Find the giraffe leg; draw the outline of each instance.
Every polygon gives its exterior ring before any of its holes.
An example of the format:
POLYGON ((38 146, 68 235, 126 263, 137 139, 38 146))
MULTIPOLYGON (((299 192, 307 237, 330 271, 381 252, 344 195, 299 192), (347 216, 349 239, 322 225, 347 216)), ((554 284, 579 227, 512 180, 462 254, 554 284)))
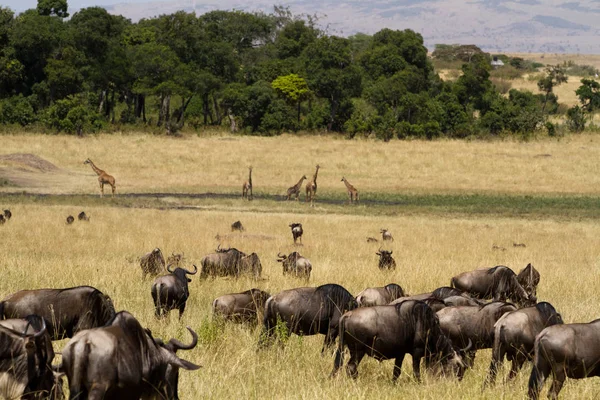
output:
POLYGON ((114 197, 116 189, 116 186, 115 185, 111 185, 112 193, 112 197, 114 197))
POLYGON ((103 186, 104 188, 104 186, 103 182, 100 182, 101 196, 102 198, 104 193, 103 186))

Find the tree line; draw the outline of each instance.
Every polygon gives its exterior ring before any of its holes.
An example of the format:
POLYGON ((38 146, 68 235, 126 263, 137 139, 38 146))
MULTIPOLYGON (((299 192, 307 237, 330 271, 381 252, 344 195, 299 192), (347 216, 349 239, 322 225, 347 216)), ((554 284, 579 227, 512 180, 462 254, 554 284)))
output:
MULTIPOLYGON (((490 81, 490 56, 482 52, 470 53, 456 81, 443 81, 434 69, 421 35, 413 31, 383 29, 373 35, 357 34, 347 38, 329 34, 318 26, 318 18, 307 15, 293 15, 288 8, 275 6, 273 12, 214 11, 198 16, 183 11, 134 22, 98 7, 83 8, 69 17, 67 0, 39 0, 37 7, 17 15, 8 8, 0 7, 0 124, 39 127, 51 132, 82 133, 141 126, 154 127, 173 134, 185 126, 191 129, 214 126, 251 134, 273 134, 303 130, 343 132, 349 136, 373 133, 383 139, 415 137, 464 137, 480 134, 529 134, 545 126, 550 134, 553 128, 546 115, 556 112, 558 102, 551 89, 565 80, 558 74, 549 72, 540 94, 512 90, 504 97, 490 81)), ((586 113, 598 105, 599 88, 589 82, 586 97, 575 116, 585 119, 586 113)))

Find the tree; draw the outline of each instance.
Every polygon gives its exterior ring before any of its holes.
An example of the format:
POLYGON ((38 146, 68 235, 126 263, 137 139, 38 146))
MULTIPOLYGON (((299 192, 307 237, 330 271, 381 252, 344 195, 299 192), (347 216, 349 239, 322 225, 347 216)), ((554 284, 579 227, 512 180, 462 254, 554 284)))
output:
POLYGON ((300 122, 301 102, 309 97, 310 93, 306 81, 302 78, 295 74, 290 74, 285 76, 281 76, 275 79, 271 84, 272 88, 276 90, 276 92, 283 96, 288 102, 296 104, 297 108, 297 121, 300 122))
POLYGON ((542 109, 542 114, 545 110, 549 95, 553 92, 553 88, 559 85, 568 81, 565 68, 559 64, 554 66, 548 66, 546 69, 546 76, 540 79, 537 84, 540 91, 545 92, 545 97, 542 109))
POLYGON ((575 91, 580 100, 583 109, 589 113, 593 112, 596 110, 600 109, 600 83, 594 80, 585 78, 581 80, 582 85, 575 91))
POLYGON ((39 15, 48 16, 55 16, 61 18, 66 18, 70 15, 67 11, 68 7, 66 0, 38 0, 37 9, 39 15))

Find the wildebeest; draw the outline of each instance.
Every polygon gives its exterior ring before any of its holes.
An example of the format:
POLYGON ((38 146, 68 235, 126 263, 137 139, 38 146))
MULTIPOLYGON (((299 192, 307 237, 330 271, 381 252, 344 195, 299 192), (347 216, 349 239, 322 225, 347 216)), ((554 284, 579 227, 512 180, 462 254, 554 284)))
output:
POLYGON ((450 283, 453 287, 468 293, 477 298, 482 299, 493 298, 494 301, 503 301, 510 300, 523 306, 529 306, 535 304, 537 298, 533 295, 529 295, 518 281, 515 273, 509 268, 505 266, 495 266, 497 267, 478 269, 473 271, 465 272, 452 278, 450 283))
POLYGON ((537 287, 540 281, 540 273, 535 269, 530 262, 525 268, 521 270, 517 276, 517 280, 520 284, 531 297, 531 295, 535 296, 537 293, 537 287))
POLYGON ((386 305, 398 298, 405 296, 403 289, 398 285, 393 283, 382 287, 367 288, 361 292, 356 296, 356 300, 359 307, 367 307, 379 305, 386 305))
POLYGON ((383 227, 380 231, 380 232, 382 235, 382 240, 385 241, 394 241, 393 237, 391 233, 388 229, 383 229, 383 227))
POLYGON ((52 364, 55 354, 43 319, 36 315, 31 315, 23 319, 12 319, 0 321, 0 397, 6 399, 63 399, 61 380, 52 372, 52 364))
POLYGON ((392 256, 393 251, 390 251, 378 249, 380 250, 375 254, 379 256, 379 261, 378 266, 380 270, 388 269, 389 270, 394 270, 396 267, 396 263, 393 257, 392 256))
POLYGON ((284 275, 289 274, 293 275, 297 277, 304 277, 308 281, 310 278, 312 267, 311 261, 304 257, 297 252, 291 252, 288 256, 278 253, 278 257, 277 261, 282 263, 284 275))
POLYGON ((66 224, 70 225, 71 224, 73 223, 75 219, 74 218, 72 215, 69 215, 66 219, 66 224))
POLYGON ((47 327, 48 332, 53 340, 59 340, 65 337, 70 338, 79 331, 105 325, 116 314, 110 298, 97 289, 89 286, 80 286, 75 288, 25 290, 14 293, 0 302, 0 319, 21 318, 34 314, 43 318, 47 327))
POLYGON ((227 294, 219 297, 214 300, 212 305, 213 315, 221 317, 226 320, 237 322, 249 322, 256 323, 258 320, 258 313, 263 312, 265 304, 271 294, 256 288, 254 288, 241 293, 237 293, 227 294))
POLYGON ((242 232, 245 230, 240 220, 237 221, 231 224, 231 230, 232 232, 237 230, 242 232))
POLYGON ((149 330, 143 328, 129 312, 121 311, 106 326, 80 332, 66 345, 62 353, 62 364, 60 368, 66 373, 68 379, 71 399, 124 399, 155 398, 178 399, 177 386, 179 369, 196 370, 199 366, 176 356, 177 349, 193 349, 197 343, 197 336, 193 330, 188 327, 193 339, 191 345, 185 345, 174 338, 165 344, 162 340, 153 338, 149 330))
POLYGON ((389 305, 360 308, 346 312, 339 320, 339 344, 336 353, 332 375, 335 375, 343 363, 344 346, 348 347, 351 357, 347 367, 347 372, 351 377, 356 378, 358 374, 357 368, 365 354, 379 360, 396 359, 393 371, 393 381, 397 379, 400 374, 403 360, 406 354, 411 354, 413 361, 413 372, 416 379, 420 380, 420 368, 421 358, 426 357, 430 360, 437 359, 446 367, 452 367, 456 373, 465 368, 462 358, 452 346, 451 342, 441 330, 433 310, 423 302, 411 300, 407 300, 395 305, 389 305))
POLYGON ((446 307, 455 306, 480 306, 486 304, 476 299, 471 298, 468 293, 463 292, 455 288, 449 287, 441 287, 434 290, 431 294, 433 298, 441 300, 446 307))
POLYGON ((165 270, 165 261, 162 253, 159 248, 156 248, 140 258, 140 264, 142 271, 142 278, 145 279, 147 275, 155 276, 159 274, 165 270))
POLYGON ((209 254, 202 258, 200 263, 202 267, 200 278, 203 279, 209 276, 215 277, 220 276, 233 276, 237 277, 241 274, 240 267, 240 261, 248 255, 234 248, 221 249, 219 244, 215 253, 209 254))
POLYGON ((375 238, 371 237, 367 237, 366 239, 367 243, 378 243, 378 240, 375 238))
POLYGON ((239 274, 250 274, 256 279, 260 278, 262 271, 262 265, 258 256, 256 253, 252 253, 249 255, 244 256, 239 260, 238 268, 239 274))
POLYGON ((156 278, 151 289, 151 293, 155 307, 155 315, 159 318, 165 316, 170 310, 179 309, 179 318, 181 318, 186 306, 186 302, 189 296, 188 282, 192 282, 186 275, 195 275, 198 270, 195 264, 193 272, 183 268, 177 268, 173 270, 168 265, 167 269, 170 274, 156 278))
POLYGON ((548 397, 556 399, 567 377, 574 379, 582 379, 587 377, 600 376, 600 368, 598 367, 600 359, 600 318, 588 323, 556 325, 545 328, 536 338, 534 345, 534 365, 529 379, 528 390, 529 398, 536 400, 542 387, 549 375, 553 375, 553 382, 548 397))
POLYGON ((546 327, 558 324, 563 324, 562 318, 552 305, 546 302, 541 302, 534 306, 521 309, 504 314, 495 324, 494 342, 489 373, 486 383, 493 384, 497 374, 498 369, 502 364, 505 356, 512 364, 508 379, 513 379, 521 368, 524 362, 533 358, 535 338, 546 327))
POLYGON ((78 214, 78 220, 81 221, 88 221, 90 220, 89 215, 88 217, 84 211, 83 211, 78 214))
POLYGON ((338 334, 338 322, 343 313, 358 307, 354 298, 343 286, 335 284, 327 284, 317 287, 305 287, 286 290, 270 297, 265 304, 265 314, 263 320, 264 328, 261 339, 261 344, 267 344, 273 336, 278 320, 286 325, 288 333, 294 333, 298 335, 307 335, 324 334, 325 336, 322 352, 333 345, 338 334))
POLYGON ((472 366, 475 356, 476 351, 480 349, 491 348, 493 344, 494 336, 494 325, 499 318, 506 312, 513 311, 517 309, 513 304, 502 302, 492 302, 480 307, 466 306, 446 307, 438 311, 437 314, 442 331, 450 338, 455 345, 463 348, 470 340, 474 346, 470 349, 465 360, 468 366, 472 366))
POLYGON ((4 224, 6 221, 5 217, 3 216, 5 215, 0 214, 0 225, 4 224))
POLYGON ((297 243, 297 239, 298 241, 299 239, 301 244, 302 242, 303 229, 301 223, 293 223, 288 226, 291 228, 294 242, 295 245, 297 243))
POLYGON ((9 209, 5 209, 4 211, 3 209, 4 217, 7 221, 11 219, 12 215, 11 211, 9 209))

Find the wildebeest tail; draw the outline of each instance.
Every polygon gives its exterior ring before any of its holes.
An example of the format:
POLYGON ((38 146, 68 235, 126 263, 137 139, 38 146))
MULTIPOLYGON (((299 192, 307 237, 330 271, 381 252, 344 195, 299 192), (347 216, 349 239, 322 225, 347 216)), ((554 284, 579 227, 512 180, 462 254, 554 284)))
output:
POLYGON ((340 318, 338 327, 339 331, 338 338, 339 336, 338 343, 338 347, 335 353, 334 366, 332 371, 331 376, 335 375, 344 362, 344 345, 345 347, 344 339, 346 315, 342 315, 342 317, 340 318))
POLYGON ((3 300, 1 303, 0 301, 0 320, 6 319, 5 318, 4 313, 5 303, 3 300))
POLYGON ((89 356, 91 349, 90 343, 86 340, 84 340, 76 343, 69 354, 70 360, 63 360, 63 366, 66 361, 70 367, 69 369, 72 376, 67 375, 69 379, 69 384, 70 398, 74 399, 79 397, 84 398, 85 397, 83 385, 87 374, 87 367, 89 360, 89 356))

